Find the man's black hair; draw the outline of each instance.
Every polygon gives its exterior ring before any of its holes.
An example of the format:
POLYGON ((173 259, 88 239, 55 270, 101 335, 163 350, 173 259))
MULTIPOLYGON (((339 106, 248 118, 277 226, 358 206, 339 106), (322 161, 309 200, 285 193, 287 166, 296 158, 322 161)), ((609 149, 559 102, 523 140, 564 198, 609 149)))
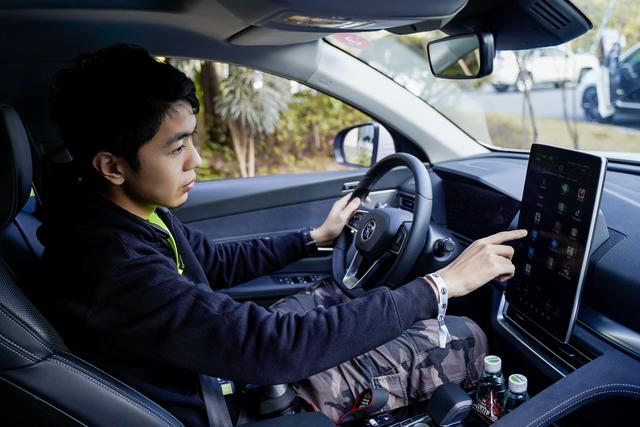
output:
POLYGON ((84 181, 92 187, 103 188, 107 181, 92 167, 92 160, 97 152, 106 151, 122 157, 135 172, 139 169, 138 150, 158 132, 162 121, 174 103, 181 100, 188 101, 197 115, 199 106, 194 83, 183 73, 169 64, 158 61, 141 47, 123 44, 119 44, 90 53, 80 54, 70 66, 59 71, 55 76, 51 87, 50 104, 52 118, 58 125, 62 139, 74 158, 75 167, 84 181))

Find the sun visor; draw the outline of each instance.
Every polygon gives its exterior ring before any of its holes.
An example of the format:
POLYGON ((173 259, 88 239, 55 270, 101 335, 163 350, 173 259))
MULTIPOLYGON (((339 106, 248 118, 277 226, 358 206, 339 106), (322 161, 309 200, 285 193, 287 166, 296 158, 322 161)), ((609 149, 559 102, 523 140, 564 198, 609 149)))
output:
POLYGON ((316 39, 331 33, 344 32, 370 31, 405 26, 421 22, 428 22, 435 28, 440 28, 456 16, 467 4, 468 0, 441 0, 437 1, 407 0, 396 2, 385 0, 326 0, 322 2, 315 0, 255 0, 239 2, 235 0, 219 0, 220 4, 248 26, 227 40, 234 44, 250 45, 281 44, 294 43, 316 39))

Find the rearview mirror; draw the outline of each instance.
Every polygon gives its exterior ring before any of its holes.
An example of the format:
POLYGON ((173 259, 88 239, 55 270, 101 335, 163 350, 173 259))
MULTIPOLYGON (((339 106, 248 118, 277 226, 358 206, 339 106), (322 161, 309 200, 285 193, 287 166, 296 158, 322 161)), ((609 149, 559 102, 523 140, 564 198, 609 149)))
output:
POLYGON ((373 122, 356 125, 342 130, 337 134, 334 140, 334 155, 337 163, 343 165, 362 167, 368 167, 387 155, 395 153, 395 145, 392 137, 388 130, 378 123, 373 122))
POLYGON ((428 58, 432 73, 437 77, 452 79, 470 79, 482 77, 488 75, 492 72, 495 49, 492 33, 472 33, 448 37, 427 43, 428 58))

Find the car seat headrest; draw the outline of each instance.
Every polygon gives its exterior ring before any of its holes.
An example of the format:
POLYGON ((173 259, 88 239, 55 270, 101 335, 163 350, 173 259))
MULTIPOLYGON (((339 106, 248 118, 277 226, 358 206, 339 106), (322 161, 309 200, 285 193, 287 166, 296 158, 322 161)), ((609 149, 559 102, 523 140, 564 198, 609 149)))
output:
POLYGON ((0 194, 2 198, 0 202, 0 230, 10 223, 21 210, 28 199, 30 194, 32 181, 32 163, 29 143, 25 128, 17 113, 10 105, 0 104, 0 194))

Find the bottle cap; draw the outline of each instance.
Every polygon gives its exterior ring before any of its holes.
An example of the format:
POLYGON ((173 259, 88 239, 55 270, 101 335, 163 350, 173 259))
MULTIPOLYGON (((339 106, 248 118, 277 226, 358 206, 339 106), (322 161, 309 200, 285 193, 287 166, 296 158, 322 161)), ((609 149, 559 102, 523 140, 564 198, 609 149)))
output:
POLYGON ((493 373, 491 374, 497 373, 501 371, 501 358, 497 356, 493 355, 489 355, 484 358, 484 370, 489 373, 493 373))
POLYGON ((508 379, 508 384, 509 390, 513 393, 521 394, 527 391, 528 380, 524 375, 518 374, 511 374, 508 379))

